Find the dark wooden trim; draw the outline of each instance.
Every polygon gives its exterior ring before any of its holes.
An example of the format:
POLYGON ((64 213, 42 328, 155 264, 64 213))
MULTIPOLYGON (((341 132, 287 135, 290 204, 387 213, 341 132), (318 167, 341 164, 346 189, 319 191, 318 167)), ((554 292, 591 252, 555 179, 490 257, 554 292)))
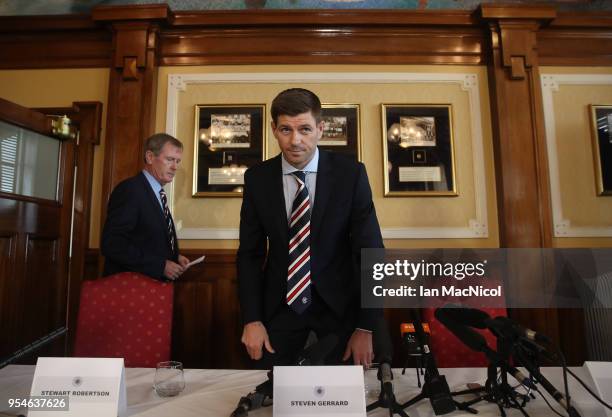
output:
POLYGON ((612 12, 607 12, 601 11, 599 12, 582 12, 578 13, 570 12, 558 12, 556 18, 548 25, 552 28, 566 27, 579 28, 598 28, 610 30, 612 29, 612 12))
MULTIPOLYGON (((0 69, 25 68, 124 67, 125 63, 113 61, 113 30, 122 24, 159 25, 159 55, 154 57, 159 65, 324 64, 395 64, 488 65, 490 53, 486 45, 486 22, 492 19, 502 19, 507 22, 535 19, 545 26, 536 31, 541 65, 612 65, 611 39, 612 35, 612 12, 557 13, 554 8, 546 6, 506 5, 485 4, 475 12, 458 10, 302 10, 194 11, 172 12, 166 4, 125 6, 97 6, 90 15, 28 16, 0 16, 0 69)), ((126 55, 115 53, 115 60, 126 55)), ((142 59, 135 64, 142 67, 142 59)))
POLYGON ((264 27, 287 26, 289 22, 292 28, 307 26, 314 27, 337 26, 385 26, 430 26, 434 25, 445 26, 473 26, 479 23, 472 12, 460 10, 329 10, 251 10, 247 12, 241 11, 199 11, 175 12, 171 20, 171 26, 175 28, 190 26, 208 27, 215 26, 233 27, 266 26, 264 27))
MULTIPOLYGON (((19 31, 0 33, 0 69, 43 68, 109 67, 110 63, 112 40, 112 34, 103 29, 40 31, 34 29, 30 31, 19 31)), ((36 20, 29 25, 36 26, 36 20)))
POLYGON ((0 111, 3 115, 2 120, 4 121, 47 136, 52 136, 52 132, 51 119, 47 117, 43 114, 38 112, 33 112, 29 109, 4 99, 0 97, 0 111))
POLYGON ((58 207, 62 204, 56 200, 45 199, 34 197, 17 194, 8 193, 4 192, 0 192, 0 198, 5 199, 18 201, 29 202, 52 207, 58 207))
POLYGON ((541 65, 570 66, 612 66, 612 24, 608 29, 571 27, 565 28, 551 27, 540 30, 537 34, 537 48, 541 65))
POLYGON ((483 3, 479 8, 479 14, 482 19, 488 20, 486 19, 502 20, 506 19, 519 20, 525 19, 529 20, 548 21, 555 19, 557 14, 555 6, 516 4, 503 4, 483 3))
POLYGON ((123 5, 97 6, 93 8, 91 17, 95 21, 130 21, 143 20, 147 21, 154 20, 166 20, 171 14, 170 7, 166 4, 144 4, 140 5, 123 5))
POLYGON ((255 27, 179 30, 166 30, 161 33, 160 44, 160 65, 210 65, 233 64, 440 64, 479 65, 485 63, 486 55, 484 46, 485 36, 481 28, 469 27, 455 27, 451 32, 449 28, 431 27, 406 27, 402 26, 378 27, 285 27, 276 25, 269 27, 255 27))
POLYGON ((106 137, 104 161, 104 176, 101 196, 102 206, 102 219, 105 218, 107 201, 113 188, 122 180, 135 174, 141 169, 144 140, 153 133, 156 103, 158 38, 159 25, 144 21, 118 21, 109 25, 114 33, 112 67, 110 74, 106 137))
POLYGON ((102 102, 75 102, 72 107, 64 108, 38 108, 34 110, 47 114, 66 114, 79 131, 79 138, 76 153, 77 176, 74 191, 74 201, 72 225, 72 256, 70 262, 70 279, 68 285, 68 292, 67 323, 69 331, 66 340, 67 353, 70 354, 76 334, 75 333, 81 283, 85 276, 87 257, 87 248, 89 240, 89 232, 92 190, 94 147, 100 144, 102 111, 102 102))

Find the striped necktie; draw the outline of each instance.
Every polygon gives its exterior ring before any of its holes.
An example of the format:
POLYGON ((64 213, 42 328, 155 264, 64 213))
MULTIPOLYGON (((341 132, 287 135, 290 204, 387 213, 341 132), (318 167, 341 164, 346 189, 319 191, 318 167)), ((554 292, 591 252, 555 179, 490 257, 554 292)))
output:
POLYGON ((296 313, 300 314, 304 312, 311 303, 311 292, 310 288, 311 280, 310 251, 310 221, 311 215, 309 194, 305 182, 305 172, 301 171, 297 171, 292 173, 298 184, 298 189, 292 207, 292 211, 289 223, 289 262, 287 282, 287 291, 286 302, 296 313))
POLYGON ((169 240, 170 245, 173 253, 175 253, 174 225, 172 219, 167 203, 167 197, 165 192, 162 188, 159 192, 163 208, 165 219, 169 240))

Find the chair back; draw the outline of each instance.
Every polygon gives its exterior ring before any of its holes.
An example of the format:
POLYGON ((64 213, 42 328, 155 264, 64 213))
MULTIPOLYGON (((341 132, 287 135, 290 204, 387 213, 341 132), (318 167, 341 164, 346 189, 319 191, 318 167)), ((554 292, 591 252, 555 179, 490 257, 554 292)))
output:
POLYGON ((158 362, 170 360, 170 354, 173 302, 173 286, 153 279, 138 273, 124 272, 99 279, 84 281, 82 286, 74 352, 74 357, 124 357, 126 367, 155 367, 158 362))

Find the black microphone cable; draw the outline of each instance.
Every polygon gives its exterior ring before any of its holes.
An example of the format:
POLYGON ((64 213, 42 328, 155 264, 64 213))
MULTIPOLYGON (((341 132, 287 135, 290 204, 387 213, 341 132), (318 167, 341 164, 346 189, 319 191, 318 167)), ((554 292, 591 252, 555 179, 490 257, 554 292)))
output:
POLYGON ((597 401, 605 407, 611 410, 612 410, 612 406, 599 397, 588 385, 571 370, 568 367, 567 372, 581 384, 589 394, 593 396, 597 401))

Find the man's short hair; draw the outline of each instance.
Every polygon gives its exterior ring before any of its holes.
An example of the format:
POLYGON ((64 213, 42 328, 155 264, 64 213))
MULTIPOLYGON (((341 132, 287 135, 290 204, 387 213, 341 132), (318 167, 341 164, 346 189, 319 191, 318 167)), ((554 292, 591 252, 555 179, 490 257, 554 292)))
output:
POLYGON ((183 144, 179 140, 172 136, 168 134, 164 133, 156 133, 149 137, 145 142, 143 158, 146 164, 146 155, 147 151, 152 151, 155 156, 158 156, 166 143, 169 143, 174 146, 178 148, 183 149, 183 144))
POLYGON ((321 102, 317 95, 307 89, 299 88, 292 88, 283 91, 277 95, 272 102, 271 111, 271 115, 274 123, 276 124, 279 116, 283 115, 292 116, 296 116, 310 111, 318 124, 321 120, 321 102))

